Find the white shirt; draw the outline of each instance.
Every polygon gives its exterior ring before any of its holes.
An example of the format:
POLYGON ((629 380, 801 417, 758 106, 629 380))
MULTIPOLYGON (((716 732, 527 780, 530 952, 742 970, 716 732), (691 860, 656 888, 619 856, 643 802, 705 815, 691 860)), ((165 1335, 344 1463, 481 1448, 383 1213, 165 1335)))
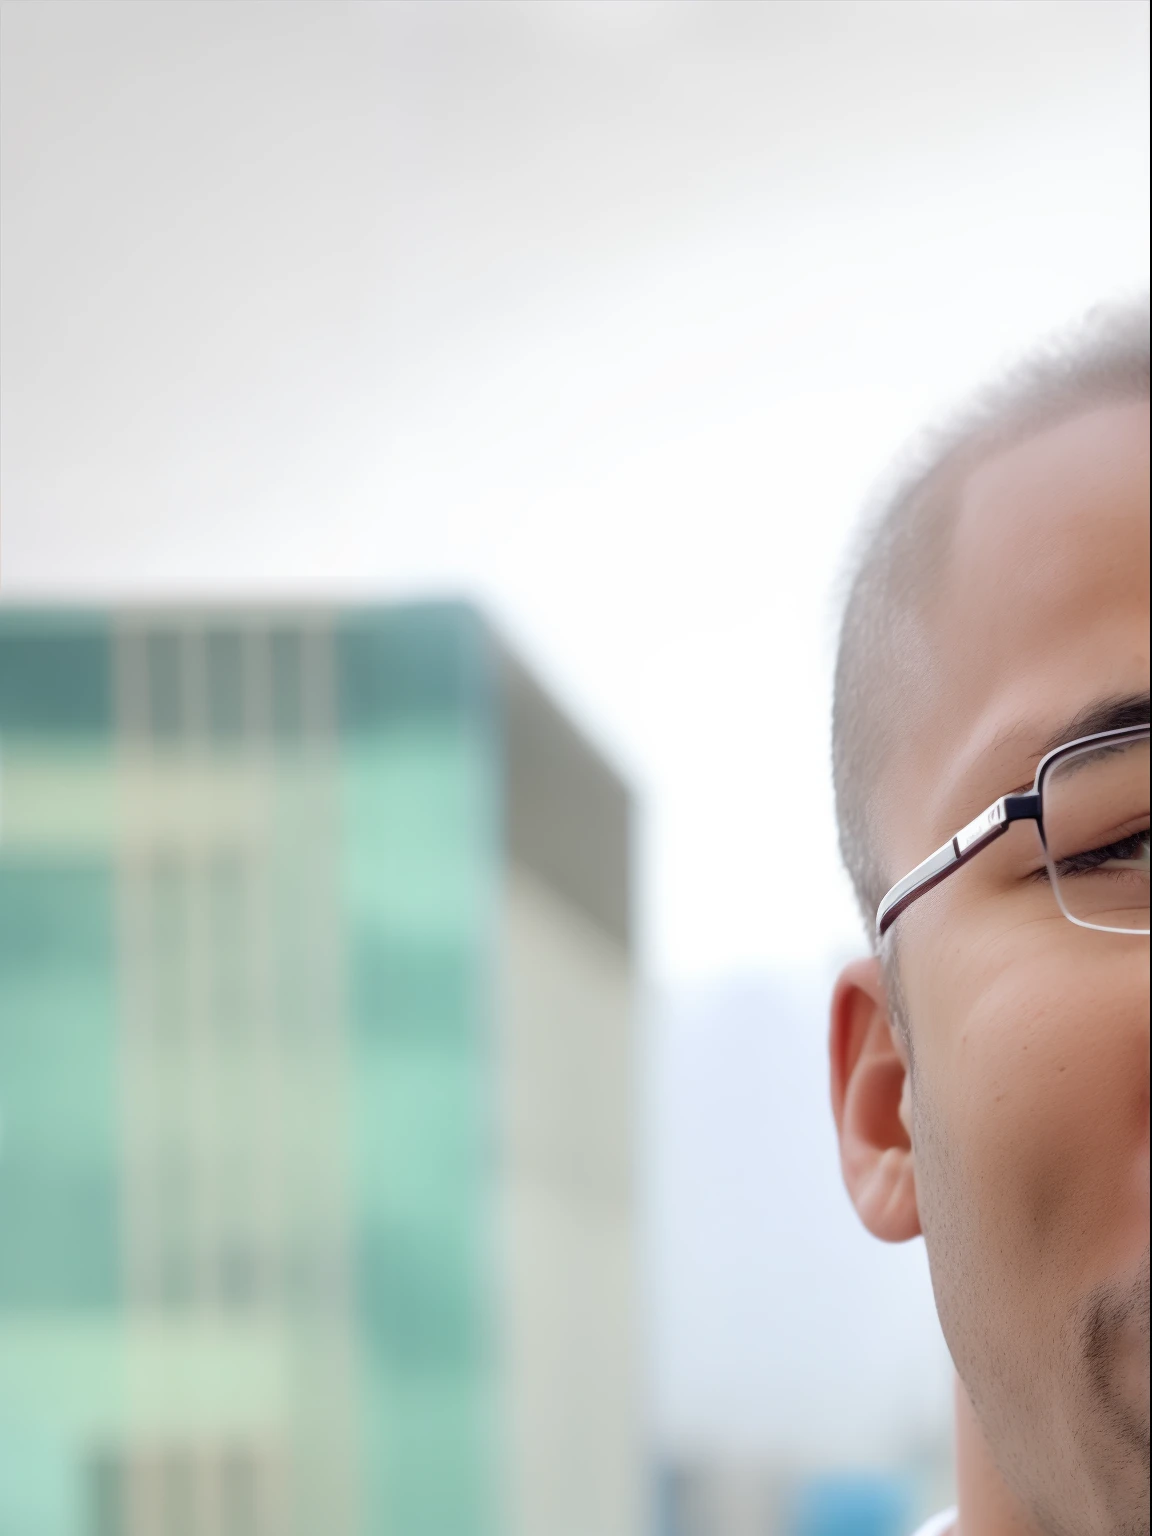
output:
POLYGON ((957 1511, 954 1507, 942 1512, 928 1520, 915 1534, 915 1536, 954 1536, 954 1526, 957 1516, 957 1511))

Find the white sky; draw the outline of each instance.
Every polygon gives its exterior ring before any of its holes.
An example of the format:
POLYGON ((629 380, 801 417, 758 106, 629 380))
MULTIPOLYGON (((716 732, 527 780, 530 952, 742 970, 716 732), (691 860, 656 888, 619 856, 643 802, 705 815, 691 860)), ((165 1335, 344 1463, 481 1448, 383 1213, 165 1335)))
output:
POLYGON ((1146 6, 1136 0, 633 4, 35 3, 7 4, 3 19, 3 579, 8 594, 466 592, 480 599, 637 783, 644 800, 644 908, 650 968, 662 981, 814 958, 856 941, 855 918, 835 865, 825 764, 834 577, 861 496, 908 430, 1006 351, 1100 297, 1147 284, 1146 6))
POLYGON ((733 974, 788 973, 785 994, 707 987, 658 1034, 649 1104, 657 1417, 666 1439, 779 1444, 782 1436, 900 1435, 901 1416, 941 1414, 943 1358, 918 1249, 883 1250, 858 1233, 836 1183, 817 1038, 828 957, 858 943, 856 920, 836 863, 826 762, 835 583, 848 533, 868 488, 907 433, 1013 349, 1099 299, 1148 286, 1147 26, 1142 0, 789 0, 688 3, 177 3, 23 2, 2 9, 2 574, 9 596, 472 594, 635 781, 643 803, 642 900, 648 975, 665 988, 733 974))
POLYGON ((822 1031, 812 1025, 827 1004, 828 971, 815 968, 772 978, 734 978, 684 989, 664 1013, 646 1092, 647 1193, 645 1238, 651 1278, 648 1320, 656 1440, 672 1450, 712 1456, 837 1464, 896 1462, 945 1441, 951 1414, 951 1366, 935 1313, 923 1242, 887 1247, 869 1236, 854 1215, 841 1181, 827 1100, 827 1069, 822 1031))

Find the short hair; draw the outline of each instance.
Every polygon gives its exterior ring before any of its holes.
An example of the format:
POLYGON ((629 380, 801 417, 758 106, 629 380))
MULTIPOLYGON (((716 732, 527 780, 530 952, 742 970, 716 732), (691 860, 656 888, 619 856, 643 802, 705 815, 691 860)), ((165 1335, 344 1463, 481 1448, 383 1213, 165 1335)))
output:
POLYGON ((913 713, 928 651, 926 607, 941 570, 963 482, 972 469, 1001 449, 1098 405, 1149 397, 1149 311, 1147 299, 1095 308, 1076 325, 1052 337, 963 404, 951 418, 919 435, 900 457, 865 514, 849 573, 835 669, 832 739, 833 778, 841 850, 870 938, 879 901, 899 873, 887 868, 874 813, 877 787, 904 719, 913 713))

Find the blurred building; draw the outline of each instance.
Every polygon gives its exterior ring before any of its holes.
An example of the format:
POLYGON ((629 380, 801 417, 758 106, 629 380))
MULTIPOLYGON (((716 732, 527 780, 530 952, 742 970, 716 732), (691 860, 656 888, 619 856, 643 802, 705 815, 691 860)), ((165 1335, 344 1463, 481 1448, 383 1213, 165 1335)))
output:
POLYGON ((630 803, 625 786, 467 605, 444 605, 336 610, 0 610, 0 1536, 626 1536, 642 1524, 633 1271, 630 803))
POLYGON ((657 1479, 656 1528, 659 1536, 904 1536, 954 1499, 951 1471, 932 1440, 906 1447, 906 1454, 889 1466, 841 1467, 757 1458, 709 1455, 681 1456, 666 1463, 657 1479))

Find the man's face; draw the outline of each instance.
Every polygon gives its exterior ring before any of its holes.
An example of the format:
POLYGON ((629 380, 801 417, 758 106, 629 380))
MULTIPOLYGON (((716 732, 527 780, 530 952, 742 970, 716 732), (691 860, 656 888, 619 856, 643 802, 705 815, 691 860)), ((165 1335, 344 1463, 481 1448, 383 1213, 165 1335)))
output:
MULTIPOLYGON (((899 917, 896 926, 900 982, 912 1050, 911 1119, 915 1195, 947 1342, 1001 1472, 1040 1530, 1067 1536, 1148 1531, 1148 1261, 1149 1141, 1148 940, 1077 929, 1060 915, 1049 887, 1020 881, 1038 842, 1034 825, 1024 822, 899 917)), ((1085 413, 1003 452, 973 471, 963 487, 941 591, 931 607, 930 703, 910 745, 892 762, 882 801, 883 844, 900 876, 999 795, 1030 784, 1045 741, 1067 721, 1102 701, 1145 693, 1149 682, 1148 407, 1126 403, 1085 413)))

